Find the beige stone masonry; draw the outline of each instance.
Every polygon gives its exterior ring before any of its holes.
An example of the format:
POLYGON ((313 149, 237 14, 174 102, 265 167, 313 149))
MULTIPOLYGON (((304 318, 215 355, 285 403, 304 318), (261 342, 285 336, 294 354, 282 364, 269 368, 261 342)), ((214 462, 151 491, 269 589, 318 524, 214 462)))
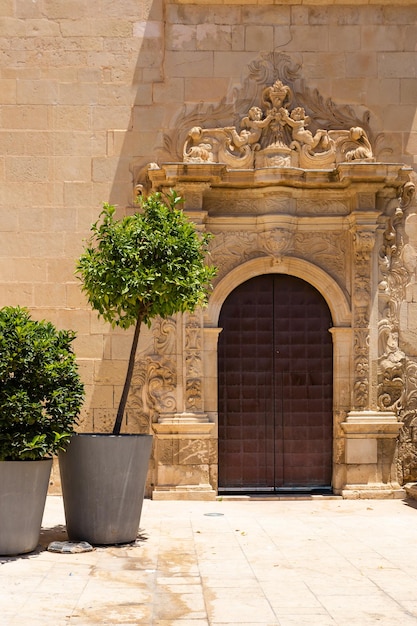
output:
MULTIPOLYGON (((177 322, 173 352, 154 351, 159 326, 144 332, 138 352, 138 370, 130 406, 129 428, 154 430, 166 447, 171 436, 177 447, 169 462, 153 459, 147 494, 154 490, 162 497, 212 497, 217 488, 217 366, 218 316, 227 294, 248 277, 271 271, 293 272, 332 294, 332 312, 339 322, 332 329, 334 353, 334 487, 340 489, 357 478, 354 459, 388 453, 379 446, 392 444, 396 438, 352 438, 342 427, 352 406, 354 325, 350 324, 353 278, 351 268, 351 237, 359 222, 351 211, 370 207, 357 204, 356 192, 373 196, 375 245, 367 266, 375 286, 381 278, 378 260, 381 248, 387 249, 386 220, 399 208, 408 215, 413 207, 400 207, 397 197, 405 180, 396 180, 394 163, 417 169, 416 83, 417 5, 414 0, 98 0, 94 3, 83 0, 1 0, 0 15, 0 306, 15 304, 29 306, 34 314, 78 331, 75 347, 88 392, 81 423, 82 429, 108 430, 115 412, 131 334, 111 330, 92 313, 74 276, 75 263, 92 222, 97 221, 103 201, 117 203, 119 214, 134 211, 135 184, 149 185, 148 163, 173 164, 151 174, 155 187, 166 189, 175 184, 186 197, 186 210, 199 226, 223 235, 241 262, 234 266, 219 249, 217 253, 223 269, 200 323, 202 341, 196 355, 204 373, 187 389, 187 360, 183 358, 185 321, 177 322), (278 70, 296 86, 296 94, 308 109, 311 130, 365 126, 375 155, 374 178, 367 173, 372 167, 341 166, 330 175, 319 168, 302 174, 295 167, 279 173, 272 168, 232 172, 215 163, 203 181, 199 177, 199 169, 188 164, 186 176, 180 168, 185 137, 191 127, 237 126, 256 99, 256 86, 274 83, 278 70), (347 260, 330 266, 303 257, 301 244, 273 264, 262 246, 262 258, 247 258, 243 238, 272 232, 276 226, 295 231, 301 242, 317 231, 334 258, 338 258, 331 239, 348 250, 347 260), (204 446, 191 464, 183 463, 181 447, 196 450, 201 435, 191 431, 163 432, 161 415, 193 413, 185 404, 187 394, 205 405, 194 414, 206 416, 204 446), (152 382, 166 391, 149 395, 142 374, 158 371, 152 382), (270 209, 270 190, 280 202, 270 209), (244 216, 235 203, 246 202, 244 216), (249 214, 252 205, 262 214, 249 214)), ((417 288, 412 249, 406 249, 408 280, 396 292, 395 324, 399 334, 399 348, 406 356, 405 388, 397 386, 397 378, 387 383, 393 404, 412 403, 414 379, 417 288)), ((401 481, 417 481, 416 441, 413 411, 402 409, 404 426, 398 435, 397 464, 401 481)), ((369 395, 374 404, 378 399, 378 322, 386 320, 383 301, 393 295, 380 289, 369 314, 372 351, 368 360, 373 384, 369 395)), ((378 478, 379 464, 368 463, 369 481, 378 478)), ((410 232, 403 232, 397 242, 409 243, 410 232)))

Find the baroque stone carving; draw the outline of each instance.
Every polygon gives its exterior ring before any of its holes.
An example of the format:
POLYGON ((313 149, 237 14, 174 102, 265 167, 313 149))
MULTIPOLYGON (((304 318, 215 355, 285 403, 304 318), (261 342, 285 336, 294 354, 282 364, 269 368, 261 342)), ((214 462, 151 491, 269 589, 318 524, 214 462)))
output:
POLYGON ((250 199, 237 197, 235 193, 229 194, 225 190, 221 197, 212 197, 208 196, 205 200, 204 206, 208 213, 212 215, 216 214, 223 214, 226 206, 229 215, 236 214, 258 215, 262 214, 275 213, 296 214, 296 202, 290 198, 278 198, 274 196, 255 197, 250 199))
POLYGON ((279 259, 293 247, 294 229, 286 228, 277 228, 258 234, 258 244, 259 248, 275 258, 275 259, 279 259))
POLYGON ((171 413, 176 411, 176 398, 177 376, 175 359, 176 349, 176 322, 174 318, 163 319, 158 317, 154 320, 151 337, 136 358, 135 367, 129 399, 129 405, 137 410, 140 415, 150 423, 156 422, 160 414, 166 412, 171 413))
POLYGON ((379 256, 380 281, 379 286, 379 303, 380 319, 378 328, 379 332, 378 385, 378 408, 393 410, 397 413, 398 418, 403 424, 399 436, 397 469, 400 480, 404 483, 417 480, 417 361, 403 352, 400 343, 400 325, 401 303, 405 301, 408 286, 416 282, 415 263, 417 256, 416 242, 406 231, 406 220, 414 218, 414 212, 410 214, 412 201, 415 194, 415 186, 410 180, 403 187, 387 221, 379 256))
POLYGON ((158 416, 162 412, 175 412, 176 408, 176 401, 174 393, 176 388, 175 364, 172 360, 163 358, 158 361, 149 355, 140 359, 140 366, 134 374, 132 382, 132 389, 129 399, 129 405, 137 409, 141 412, 149 416, 151 422, 157 421, 158 416))
POLYGON ((165 319, 157 318, 154 324, 155 350, 157 354, 162 354, 171 355, 176 353, 176 322, 171 318, 165 319))
POLYGON ((214 282, 218 281, 232 269, 258 255, 257 234, 253 232, 242 231, 240 232, 223 232, 215 235, 214 239, 210 243, 210 252, 213 263, 218 267, 218 273, 214 282))
POLYGON ((184 354, 185 362, 185 407, 186 411, 195 412, 201 412, 203 409, 203 378, 202 355, 203 342, 202 335, 202 320, 200 314, 186 314, 185 321, 184 354))
POLYGON ((399 419, 403 424, 399 434, 397 470, 402 483, 413 482, 417 481, 417 364, 416 360, 407 358, 405 364, 405 369, 403 379, 404 386, 403 390, 402 401, 403 406, 399 410, 399 419))
POLYGON ((321 267, 337 280, 339 284, 348 287, 345 283, 346 280, 348 256, 345 252, 348 246, 347 238, 349 234, 336 231, 316 233, 297 232, 294 239, 294 253, 298 256, 303 257, 321 267))
POLYGON ((294 255, 311 261, 325 270, 349 290, 349 286, 345 285, 346 271, 348 260, 346 252, 348 233, 334 232, 313 233, 296 231, 296 228, 278 227, 261 233, 245 231, 231 232, 223 232, 216 235, 210 244, 210 251, 212 262, 219 268, 215 283, 234 268, 249 260, 266 254, 279 261, 284 255, 294 255))
POLYGON ((297 212, 301 214, 315 215, 324 214, 343 215, 347 215, 349 211, 347 204, 337 199, 333 200, 323 200, 312 197, 310 198, 302 198, 297 201, 298 208, 297 212))
POLYGON ((402 395, 404 388, 404 380, 406 355, 399 347, 399 335, 394 326, 390 318, 381 319, 378 326, 379 336, 379 355, 378 370, 378 407, 382 410, 399 410, 401 406, 402 395))
MULTIPOLYGON (((316 132, 321 128, 326 128, 336 131, 359 127, 364 130, 366 135, 377 149, 377 156, 387 152, 383 135, 372 138, 369 122, 370 113, 366 110, 360 118, 354 108, 349 105, 335 104, 330 98, 324 99, 317 89, 311 89, 305 85, 300 75, 301 65, 293 62, 292 58, 285 53, 279 51, 268 53, 262 53, 248 65, 246 78, 240 87, 229 93, 216 105, 206 105, 203 101, 196 105, 184 105, 182 109, 172 123, 172 129, 165 134, 159 152, 159 159, 180 162, 184 157, 184 146, 187 142, 190 130, 195 128, 230 129, 222 136, 233 140, 232 128, 236 133, 236 148, 245 148, 231 153, 236 157, 242 158, 249 150, 244 146, 253 146, 257 143, 256 132, 263 130, 264 139, 268 134, 268 129, 261 129, 260 125, 265 122, 274 107, 278 109, 282 107, 289 111, 289 107, 304 109, 311 121, 307 120, 308 130, 318 141, 321 135, 316 132), (278 99, 269 91, 278 80, 283 84, 281 102, 277 108, 278 99), (263 119, 259 119, 256 107, 264 114, 263 119)), ((198 155, 199 149, 190 154, 191 158, 210 158, 211 148, 201 146, 202 155, 198 155)), ((278 125, 269 118, 268 123, 281 133, 281 121, 278 125)), ((291 142, 291 127, 287 125, 285 131, 287 141, 291 142)), ((188 143, 188 148, 196 147, 207 142, 201 141, 188 143)), ((349 150, 361 147, 367 149, 367 144, 360 141, 359 145, 353 146, 349 150)), ((292 120, 299 123, 302 119, 296 120, 292 120)), ((216 137, 221 139, 221 133, 216 137)))
POLYGON ((371 254, 374 244, 373 234, 365 230, 358 230, 353 233, 354 253, 354 275, 352 299, 354 306, 353 321, 354 343, 354 375, 353 398, 353 408, 359 410, 365 410, 369 408, 370 401, 369 394, 369 327, 371 280, 371 254))
POLYGON ((334 168, 339 162, 359 160, 373 160, 372 148, 366 133, 362 127, 356 126, 346 130, 331 130, 317 129, 314 134, 307 128, 311 121, 304 108, 299 106, 288 110, 294 96, 290 87, 278 79, 272 85, 264 88, 261 95, 261 106, 252 106, 240 122, 240 131, 234 126, 218 128, 204 128, 195 125, 188 133, 183 150, 183 162, 188 163, 224 163, 234 169, 273 167, 300 167, 306 169, 334 168))
POLYGON ((382 245, 379 254, 379 264, 381 279, 379 283, 379 307, 380 311, 379 334, 378 400, 379 408, 401 411, 406 403, 404 396, 406 360, 405 355, 399 346, 400 307, 405 298, 407 286, 411 279, 410 267, 404 260, 404 253, 407 258, 410 248, 410 244, 404 242, 404 225, 405 211, 409 207, 415 191, 413 183, 408 182, 402 188, 399 200, 387 222, 382 245))

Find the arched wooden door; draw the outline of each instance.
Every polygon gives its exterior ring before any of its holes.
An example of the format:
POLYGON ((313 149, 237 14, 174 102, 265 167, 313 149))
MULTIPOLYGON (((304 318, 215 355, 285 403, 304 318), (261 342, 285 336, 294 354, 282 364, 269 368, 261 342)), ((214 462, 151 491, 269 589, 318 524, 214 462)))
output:
POLYGON ((333 361, 332 340, 329 329, 332 325, 330 311, 324 299, 316 289, 301 279, 286 275, 273 274, 256 277, 242 284, 231 293, 223 304, 218 326, 223 329, 219 338, 219 491, 249 491, 310 490, 330 487, 332 470, 332 379, 333 361))

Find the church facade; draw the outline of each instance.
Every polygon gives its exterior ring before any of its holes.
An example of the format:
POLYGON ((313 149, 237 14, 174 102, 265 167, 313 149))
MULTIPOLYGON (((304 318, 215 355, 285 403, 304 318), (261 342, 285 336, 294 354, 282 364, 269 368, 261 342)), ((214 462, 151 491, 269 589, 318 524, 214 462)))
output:
POLYGON ((147 492, 154 499, 214 499, 218 494, 285 493, 332 493, 348 497, 402 497, 405 484, 417 481, 417 208, 415 190, 417 149, 416 74, 417 7, 412 1, 358 4, 345 2, 217 3, 204 0, 102 3, 100 17, 83 1, 64 6, 47 0, 31 5, 6 2, 1 18, 11 37, 3 41, 1 159, 2 188, 0 305, 27 305, 36 315, 77 330, 76 351, 88 393, 80 427, 85 431, 107 431, 115 413, 127 362, 131 333, 112 330, 97 319, 84 300, 73 271, 91 223, 98 218, 103 200, 116 204, 120 215, 134 211, 139 197, 174 189, 184 198, 184 209, 200 230, 212 233, 209 261, 218 268, 206 309, 155 322, 141 337, 124 430, 155 435, 147 492))

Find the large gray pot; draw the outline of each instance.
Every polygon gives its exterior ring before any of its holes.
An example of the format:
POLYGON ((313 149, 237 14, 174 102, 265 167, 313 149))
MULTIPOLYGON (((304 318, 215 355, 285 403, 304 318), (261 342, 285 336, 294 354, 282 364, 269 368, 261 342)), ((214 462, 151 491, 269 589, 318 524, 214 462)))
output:
POLYGON ((94 545, 106 545, 132 542, 136 539, 139 526, 152 442, 152 435, 139 434, 132 435, 83 434, 74 434, 66 451, 59 453, 59 462, 68 538, 73 541, 86 541, 94 545))
POLYGON ((37 461, 0 461, 0 555, 16 555, 30 552, 36 549, 39 541, 40 532, 52 465, 52 459, 45 459, 37 461))

